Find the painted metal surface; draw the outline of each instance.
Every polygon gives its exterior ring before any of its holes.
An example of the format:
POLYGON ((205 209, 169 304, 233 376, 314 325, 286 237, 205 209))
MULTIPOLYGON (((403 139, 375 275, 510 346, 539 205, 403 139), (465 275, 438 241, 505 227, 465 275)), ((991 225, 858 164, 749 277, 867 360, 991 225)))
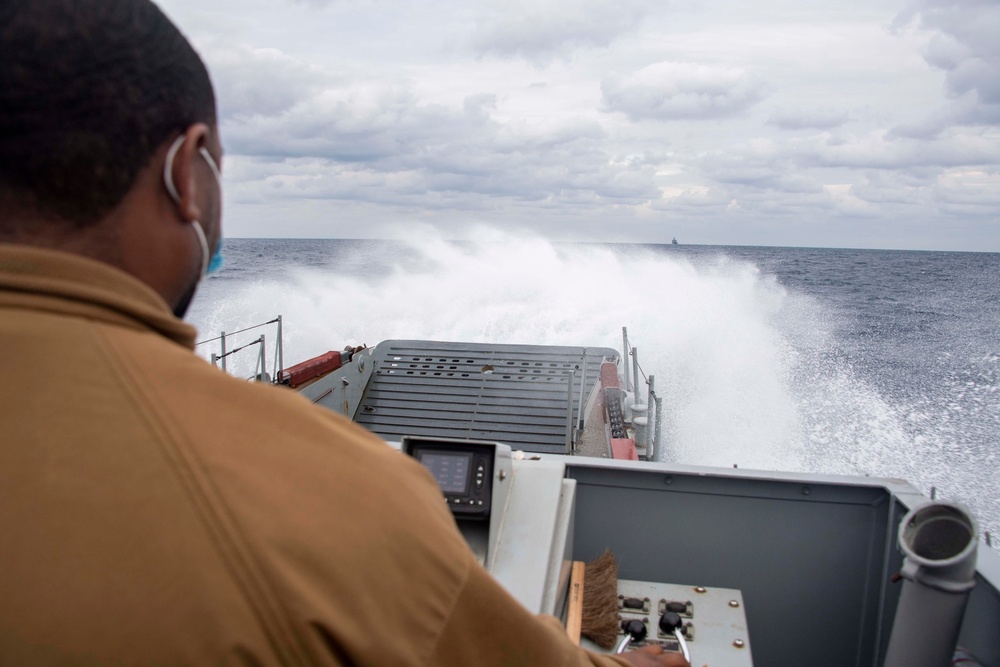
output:
POLYGON ((509 444, 512 448, 551 453, 568 453, 567 434, 577 429, 580 391, 588 396, 605 358, 618 359, 618 353, 610 348, 478 344, 423 341, 384 341, 374 351, 375 370, 354 420, 385 438, 397 439, 403 435, 418 435, 498 441, 509 444), (581 386, 585 377, 588 387, 581 386))

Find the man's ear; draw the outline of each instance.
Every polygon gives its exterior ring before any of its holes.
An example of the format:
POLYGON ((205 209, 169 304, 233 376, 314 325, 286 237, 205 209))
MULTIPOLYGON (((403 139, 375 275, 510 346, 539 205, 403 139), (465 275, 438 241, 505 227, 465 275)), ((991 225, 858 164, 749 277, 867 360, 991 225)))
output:
POLYGON ((199 155, 199 148, 204 145, 209 132, 209 127, 203 123, 196 123, 189 126, 183 134, 184 139, 177 150, 172 163, 169 167, 169 175, 174 185, 177 195, 176 205, 179 215, 184 222, 189 222, 201 219, 201 211, 197 204, 197 185, 194 166, 196 160, 202 159, 199 155))

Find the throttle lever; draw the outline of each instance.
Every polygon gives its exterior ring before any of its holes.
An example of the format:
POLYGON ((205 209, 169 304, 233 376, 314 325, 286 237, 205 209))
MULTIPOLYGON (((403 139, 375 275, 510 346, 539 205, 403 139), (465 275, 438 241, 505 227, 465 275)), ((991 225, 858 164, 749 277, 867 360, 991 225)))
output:
POLYGON ((684 657, 690 664, 690 656, 686 640, 682 631, 683 622, 680 616, 676 612, 667 611, 660 617, 659 624, 660 630, 665 634, 673 634, 678 641, 684 657))
POLYGON ((621 654, 626 650, 632 641, 641 641, 646 638, 647 632, 645 624, 641 620, 632 619, 634 620, 623 621, 622 626, 624 637, 616 648, 615 654, 621 654))

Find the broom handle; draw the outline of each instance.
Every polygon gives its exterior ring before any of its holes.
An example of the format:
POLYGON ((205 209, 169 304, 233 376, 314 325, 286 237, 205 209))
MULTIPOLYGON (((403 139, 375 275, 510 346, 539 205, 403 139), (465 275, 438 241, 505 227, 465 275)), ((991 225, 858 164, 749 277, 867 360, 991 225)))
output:
POLYGON ((585 563, 581 561, 572 561, 569 595, 566 622, 567 635, 573 643, 579 645, 582 625, 584 589, 584 583, 585 563))

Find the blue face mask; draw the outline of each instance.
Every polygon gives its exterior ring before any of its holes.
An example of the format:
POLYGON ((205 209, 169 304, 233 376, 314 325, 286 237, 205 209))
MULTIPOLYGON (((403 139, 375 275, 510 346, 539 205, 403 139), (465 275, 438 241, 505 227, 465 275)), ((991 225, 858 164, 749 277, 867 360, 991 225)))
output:
MULTIPOLYGON (((202 249, 202 277, 215 272, 222 268, 223 262, 221 237, 214 253, 210 255, 206 236, 199 221, 193 220, 192 225, 202 249)), ((185 140, 185 136, 181 135, 177 138, 168 151, 164 166, 164 184, 170 196, 176 203, 180 204, 180 197, 172 178, 172 165, 177 152, 185 140)), ((206 148, 200 147, 199 153, 207 163, 219 187, 221 196, 221 174, 216 163, 206 148)))

